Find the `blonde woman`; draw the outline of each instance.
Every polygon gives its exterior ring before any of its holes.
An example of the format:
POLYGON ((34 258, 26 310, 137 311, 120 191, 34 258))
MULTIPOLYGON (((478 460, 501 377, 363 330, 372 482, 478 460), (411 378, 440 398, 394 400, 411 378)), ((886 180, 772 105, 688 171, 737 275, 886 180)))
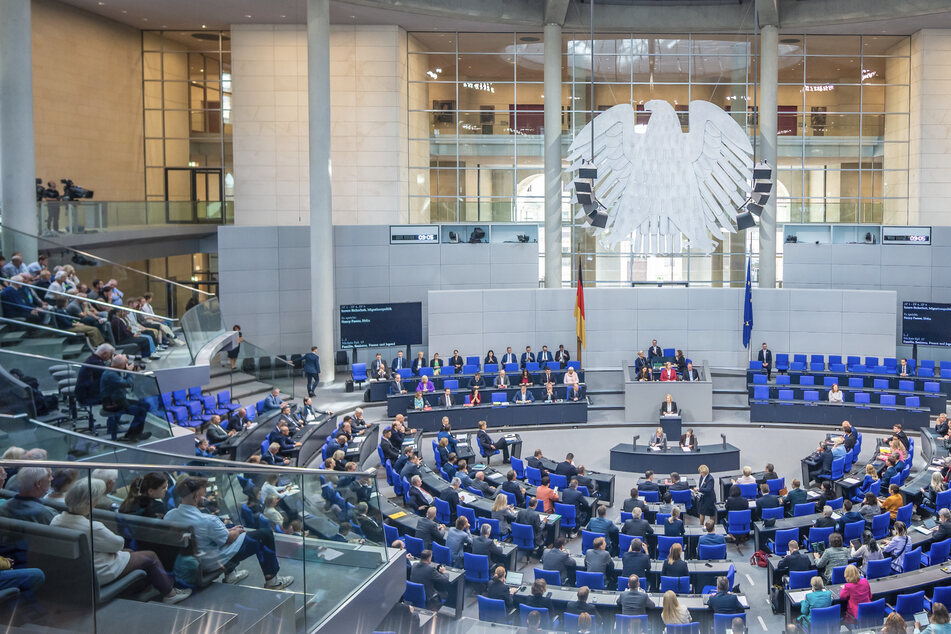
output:
POLYGON ((500 492, 494 500, 491 512, 491 518, 499 521, 501 530, 507 532, 510 522, 515 521, 516 515, 508 501, 508 497, 500 492))
POLYGON ((687 624, 692 622, 690 613, 687 608, 679 603, 677 596, 671 589, 665 592, 663 599, 662 618, 665 625, 678 624, 687 624))
POLYGON ((735 484, 756 484, 756 479, 752 475, 752 468, 749 466, 744 466, 742 470, 742 476, 731 481, 735 484))
POLYGON ((940 472, 937 471, 932 473, 931 480, 928 487, 920 489, 923 494, 923 503, 934 509, 936 506, 936 500, 937 494, 946 490, 946 486, 940 472))
POLYGON ((700 465, 698 469, 698 473, 700 477, 698 485, 696 489, 699 494, 699 498, 697 502, 697 506, 701 527, 707 518, 716 519, 716 499, 715 482, 706 465, 700 465))

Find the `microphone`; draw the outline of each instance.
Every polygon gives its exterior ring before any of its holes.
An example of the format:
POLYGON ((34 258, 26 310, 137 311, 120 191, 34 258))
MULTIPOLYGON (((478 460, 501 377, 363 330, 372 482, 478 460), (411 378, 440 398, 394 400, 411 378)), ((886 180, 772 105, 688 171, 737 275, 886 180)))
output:
POLYGON ((721 433, 720 435, 722 440, 722 445, 723 449, 726 449, 726 435, 721 433))
POLYGON ((636 449, 636 443, 640 436, 638 435, 634 435, 633 438, 633 449, 636 449))

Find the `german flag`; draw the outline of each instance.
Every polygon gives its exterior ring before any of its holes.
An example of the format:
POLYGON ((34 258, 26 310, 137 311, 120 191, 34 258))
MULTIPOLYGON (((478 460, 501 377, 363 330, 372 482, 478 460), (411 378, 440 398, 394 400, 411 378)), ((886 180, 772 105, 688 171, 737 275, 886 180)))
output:
POLYGON ((577 338, 582 348, 586 348, 585 325, 584 291, 583 286, 582 263, 581 257, 579 255, 576 300, 574 314, 576 318, 576 330, 577 338))

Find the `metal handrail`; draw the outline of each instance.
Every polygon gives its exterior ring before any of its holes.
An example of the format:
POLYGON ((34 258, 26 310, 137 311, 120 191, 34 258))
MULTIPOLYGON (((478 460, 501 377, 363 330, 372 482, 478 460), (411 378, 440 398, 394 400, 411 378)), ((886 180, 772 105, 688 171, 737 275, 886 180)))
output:
POLYGON ((57 291, 16 280, 0 276, 0 281, 25 287, 46 293, 47 294, 51 293, 58 296, 63 296, 72 299, 80 299, 80 300, 112 309, 122 310, 145 316, 150 319, 154 319, 176 321, 180 320, 177 318, 164 316, 152 313, 148 313, 137 309, 132 309, 128 307, 111 304, 100 300, 96 300, 65 292, 57 291))
MULTIPOLYGON (((26 322, 18 320, 0 317, 0 323, 7 323, 31 329, 40 330, 66 337, 78 337, 76 336, 86 337, 82 333, 63 330, 48 326, 26 322)), ((51 312, 40 309, 41 312, 51 312)))
MULTIPOLYGON (((133 371, 120 368, 115 368, 108 366, 101 366, 83 363, 69 360, 59 359, 28 353, 19 352, 5 348, 0 348, 0 359, 4 355, 12 355, 31 358, 43 362, 48 362, 52 365, 62 365, 67 364, 72 366, 89 367, 104 371, 109 370, 122 373, 128 373, 137 376, 155 379, 155 374, 150 370, 140 371, 133 371)), ((70 333, 72 336, 76 333, 70 333)))
MULTIPOLYGON (((0 466, 18 468, 36 467, 54 469, 102 469, 140 471, 176 472, 197 470, 218 473, 258 473, 267 474, 291 472, 295 474, 320 476, 321 475, 345 476, 349 473, 341 471, 284 466, 280 467, 247 463, 236 463, 225 461, 218 461, 229 464, 199 465, 159 465, 124 463, 103 462, 47 461, 2 460, 0 466)), ((367 476, 373 475, 374 469, 363 472, 348 472, 367 476)), ((124 446, 124 450, 144 451, 141 447, 124 446)), ((178 454, 161 454, 173 458, 183 458, 178 454)), ((201 462, 216 459, 202 458, 201 462)))
POLYGON ((0 228, 4 231, 10 231, 42 241, 52 244, 57 248, 65 250, 110 265, 169 284, 203 295, 211 297, 215 294, 205 291, 149 273, 128 266, 96 255, 86 251, 79 250, 44 236, 40 236, 4 225, 0 221, 0 228))

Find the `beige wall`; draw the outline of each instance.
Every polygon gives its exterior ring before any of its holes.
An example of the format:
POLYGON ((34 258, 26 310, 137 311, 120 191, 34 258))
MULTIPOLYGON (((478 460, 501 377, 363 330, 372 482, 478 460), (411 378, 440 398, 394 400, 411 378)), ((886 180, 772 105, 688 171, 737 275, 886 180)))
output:
POLYGON ((950 225, 947 202, 951 192, 951 173, 947 168, 947 158, 951 153, 951 139, 948 135, 948 123, 951 119, 951 30, 926 29, 912 36, 909 156, 909 224, 950 225))
POLYGON ((51 0, 32 0, 32 46, 36 174, 45 181, 71 177, 78 185, 94 190, 97 200, 140 200, 144 198, 141 40, 139 30, 51 0))
MULTIPOLYGON (((306 27, 300 26, 260 25, 234 25, 232 31, 234 109, 235 225, 309 225, 309 167, 306 27)), ((331 98, 333 223, 338 224, 385 224, 405 222, 407 211, 406 33, 396 26, 331 26, 331 98)))

